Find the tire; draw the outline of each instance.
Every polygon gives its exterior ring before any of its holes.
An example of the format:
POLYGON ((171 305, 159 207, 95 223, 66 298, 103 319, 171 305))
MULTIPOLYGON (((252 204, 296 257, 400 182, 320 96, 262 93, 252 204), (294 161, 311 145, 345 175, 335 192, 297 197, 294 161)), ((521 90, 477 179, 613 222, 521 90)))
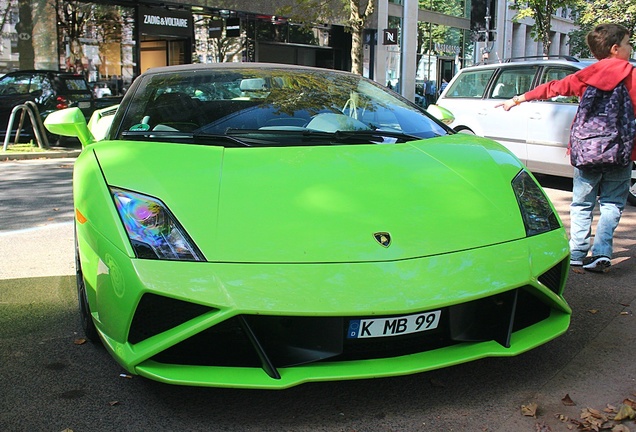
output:
POLYGON ((75 250, 76 280, 78 299, 78 303, 80 315, 80 320, 82 328, 87 339, 94 343, 99 343, 100 341, 99 335, 93 321, 89 303, 87 298, 85 281, 83 275, 79 258, 79 251, 76 240, 75 250))
POLYGON ((460 129, 456 130, 457 133, 465 134, 470 135, 475 135, 475 134, 472 130, 465 128, 460 129))

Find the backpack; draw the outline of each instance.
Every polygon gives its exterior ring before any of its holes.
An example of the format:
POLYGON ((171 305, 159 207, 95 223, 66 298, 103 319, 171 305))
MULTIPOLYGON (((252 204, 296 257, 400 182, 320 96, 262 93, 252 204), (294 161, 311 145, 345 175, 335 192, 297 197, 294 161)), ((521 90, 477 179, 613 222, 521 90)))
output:
POLYGON ((620 83, 613 91, 603 91, 589 85, 584 93, 573 121, 570 133, 570 154, 571 164, 578 168, 587 168, 605 166, 626 166, 631 163, 631 155, 636 135, 636 128, 633 104, 628 91, 624 84, 620 83))

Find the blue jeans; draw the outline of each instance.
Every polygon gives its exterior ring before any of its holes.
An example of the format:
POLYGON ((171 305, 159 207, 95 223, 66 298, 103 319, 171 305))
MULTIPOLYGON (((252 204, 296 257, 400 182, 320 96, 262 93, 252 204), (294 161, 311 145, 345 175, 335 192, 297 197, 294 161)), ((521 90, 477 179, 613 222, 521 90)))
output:
POLYGON ((632 163, 625 167, 620 167, 585 169, 574 168, 573 193, 570 209, 571 224, 570 231, 570 248, 572 260, 580 260, 586 257, 590 249, 591 239, 591 229, 593 218, 593 211, 598 197, 600 205, 600 217, 597 224, 592 250, 592 256, 601 256, 612 257, 613 243, 613 234, 619 222, 626 203, 631 182, 632 163))

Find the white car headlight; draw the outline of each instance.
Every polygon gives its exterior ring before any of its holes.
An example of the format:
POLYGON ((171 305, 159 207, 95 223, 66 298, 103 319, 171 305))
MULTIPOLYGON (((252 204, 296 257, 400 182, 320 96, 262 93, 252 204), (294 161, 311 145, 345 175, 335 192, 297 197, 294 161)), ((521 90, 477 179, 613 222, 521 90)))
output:
POLYGON ((164 204, 158 199, 138 193, 112 187, 110 189, 116 206, 134 250, 137 258, 195 261, 203 261, 204 257, 182 227, 164 204))

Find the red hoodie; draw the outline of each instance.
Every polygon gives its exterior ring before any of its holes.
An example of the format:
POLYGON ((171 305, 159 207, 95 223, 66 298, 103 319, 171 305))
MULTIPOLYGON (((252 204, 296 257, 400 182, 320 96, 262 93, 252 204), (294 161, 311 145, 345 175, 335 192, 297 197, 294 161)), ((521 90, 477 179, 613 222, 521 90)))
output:
MULTIPOLYGON (((608 58, 599 61, 583 69, 560 80, 555 80, 541 85, 525 93, 525 99, 528 101, 532 100, 547 99, 557 96, 576 96, 581 97, 589 84, 601 90, 608 91, 613 90, 620 82, 624 83, 631 96, 635 114, 636 116, 636 73, 634 67, 630 62, 616 58, 608 58)), ((636 144, 632 153, 632 160, 636 160, 636 144)))

